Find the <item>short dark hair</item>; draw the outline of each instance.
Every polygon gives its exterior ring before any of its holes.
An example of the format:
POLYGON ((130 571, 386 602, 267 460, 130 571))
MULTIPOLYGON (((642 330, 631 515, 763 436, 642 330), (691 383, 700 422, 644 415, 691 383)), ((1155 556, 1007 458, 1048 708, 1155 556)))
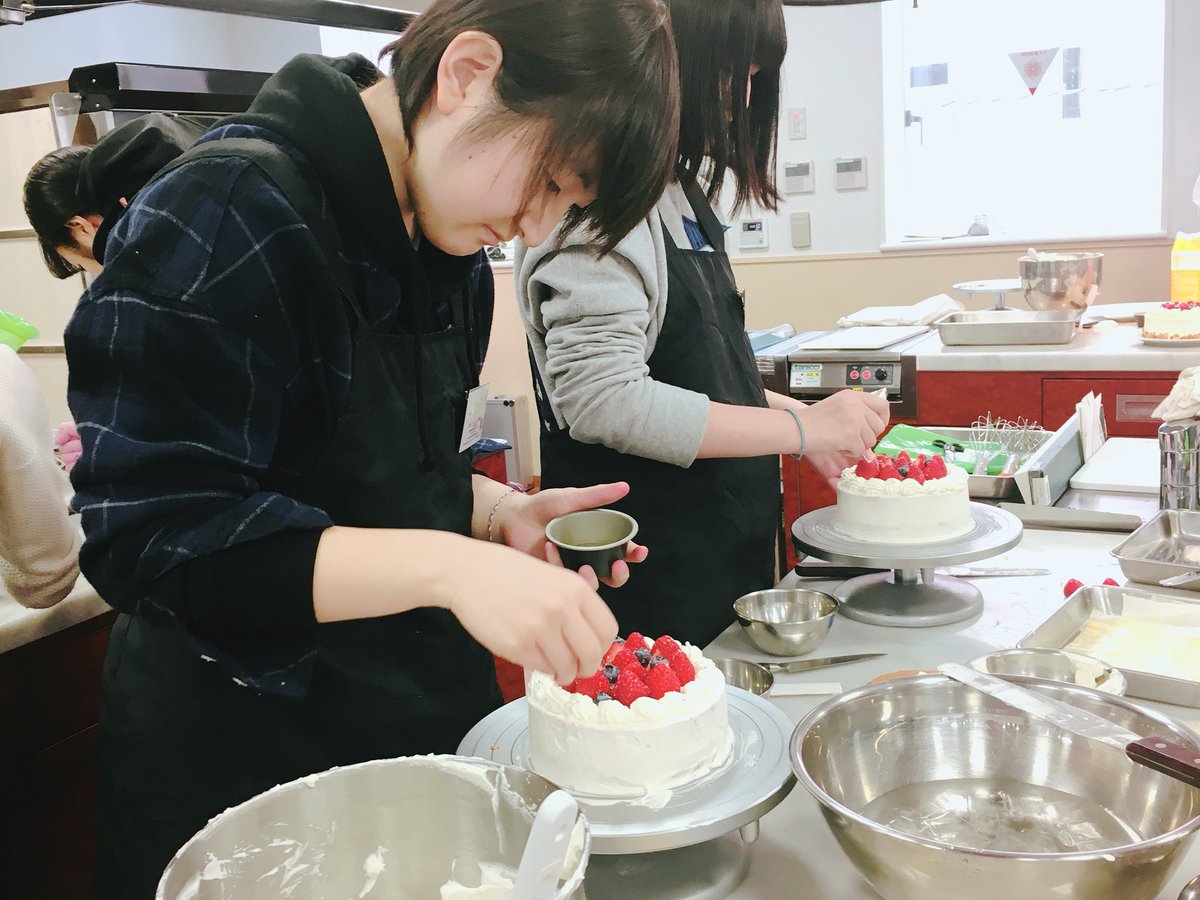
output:
POLYGON ((78 215, 99 214, 100 210, 89 208, 95 204, 79 195, 78 186, 81 167, 91 148, 80 146, 69 146, 48 153, 35 163, 27 175, 23 188, 25 213, 36 234, 45 263, 53 276, 62 279, 78 274, 80 268, 69 263, 60 256, 57 248, 65 246, 74 247, 77 243, 66 223, 71 218, 78 215))
POLYGON ((476 30, 493 36, 505 54, 495 85, 500 108, 482 114, 472 128, 473 138, 492 136, 532 124, 541 146, 540 160, 526 185, 524 203, 529 204, 556 170, 570 168, 586 176, 597 198, 584 209, 572 208, 564 219, 564 233, 582 224, 590 228, 606 253, 646 217, 673 175, 678 134, 679 102, 676 55, 665 4, 656 0, 436 0, 388 49, 406 134, 411 144, 414 124, 433 92, 439 62, 450 41, 465 30, 476 30))
POLYGON ((751 201, 770 211, 776 210, 780 199, 776 183, 775 162, 780 95, 780 72, 787 47, 786 28, 781 0, 668 0, 679 58, 682 105, 679 148, 679 180, 686 185, 701 177, 708 181, 707 195, 711 201, 721 189, 726 172, 732 172, 736 180, 735 211, 751 201), (748 77, 752 88, 749 108, 744 103, 748 77), (751 79, 749 73, 753 64, 761 68, 751 79))

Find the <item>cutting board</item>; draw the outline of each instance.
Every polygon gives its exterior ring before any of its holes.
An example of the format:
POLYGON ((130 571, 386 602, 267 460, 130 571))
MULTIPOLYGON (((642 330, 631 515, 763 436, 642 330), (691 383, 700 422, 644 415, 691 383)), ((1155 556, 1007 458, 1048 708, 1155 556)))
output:
POLYGON ((930 327, 923 325, 913 326, 856 326, 834 331, 803 344, 800 349, 804 351, 813 350, 876 350, 928 331, 930 327))
POLYGON ((1095 454, 1070 479, 1071 487, 1080 490, 1104 490, 1120 492, 1154 494, 1159 493, 1160 475, 1160 458, 1157 440, 1152 438, 1132 438, 1114 437, 1108 439, 1095 454))

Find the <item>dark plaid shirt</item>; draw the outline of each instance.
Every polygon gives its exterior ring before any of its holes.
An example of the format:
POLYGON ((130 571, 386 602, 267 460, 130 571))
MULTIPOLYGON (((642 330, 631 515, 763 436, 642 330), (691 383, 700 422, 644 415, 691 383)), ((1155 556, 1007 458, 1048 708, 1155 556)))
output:
MULTIPOLYGON (((268 177, 249 160, 224 158, 191 161, 141 190, 108 238, 104 271, 86 291, 66 331, 70 404, 85 448, 72 476, 86 537, 80 568, 100 593, 115 608, 183 631, 198 653, 223 665, 236 680, 272 692, 303 693, 316 650, 311 588, 316 543, 331 521, 325 512, 261 487, 267 469, 296 474, 306 471, 332 437, 347 399, 352 367, 353 315, 318 270, 325 265, 304 222, 268 177)), ((406 316, 398 281, 371 253, 367 241, 339 220, 340 249, 365 316, 375 327, 384 328, 406 316)), ((485 256, 478 254, 469 282, 485 343, 490 323, 493 278, 485 256)), ((239 124, 222 127, 203 138, 254 137, 275 141, 305 169, 296 147, 266 129, 239 124)))

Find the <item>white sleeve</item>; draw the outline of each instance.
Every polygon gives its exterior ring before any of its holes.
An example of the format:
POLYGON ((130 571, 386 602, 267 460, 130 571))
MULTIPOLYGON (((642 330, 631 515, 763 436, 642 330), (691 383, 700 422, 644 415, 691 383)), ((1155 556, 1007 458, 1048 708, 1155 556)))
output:
POLYGON ((55 462, 45 403, 34 375, 8 346, 0 346, 0 575, 8 592, 25 607, 42 608, 54 605, 70 592, 78 575, 78 556, 82 535, 69 516, 66 498, 69 489, 66 478, 55 462))
POLYGON ((666 266, 662 235, 656 213, 627 236, 612 253, 600 259, 593 245, 570 241, 560 249, 521 249, 516 262, 516 286, 521 313, 552 405, 574 439, 587 443, 600 443, 618 451, 687 467, 695 460, 707 425, 708 399, 704 394, 654 380, 646 363, 652 351, 649 334, 657 334, 666 311, 666 266))

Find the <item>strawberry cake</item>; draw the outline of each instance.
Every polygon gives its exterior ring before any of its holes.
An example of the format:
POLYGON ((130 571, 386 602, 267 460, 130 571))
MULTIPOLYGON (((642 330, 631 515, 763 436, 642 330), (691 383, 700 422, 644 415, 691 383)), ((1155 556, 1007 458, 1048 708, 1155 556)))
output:
POLYGON ((617 640, 606 653, 601 666, 592 676, 561 686, 545 673, 532 674, 528 690, 530 763, 535 771, 557 785, 584 794, 617 797, 661 796, 665 792, 701 778, 726 764, 732 749, 724 675, 694 646, 663 636, 652 642, 635 631, 625 641, 617 640))
POLYGON ((857 466, 843 470, 837 486, 836 530, 848 538, 882 544, 904 544, 927 543, 959 537, 972 530, 973 522, 968 491, 968 476, 962 468, 947 465, 942 457, 919 455, 913 460, 904 450, 894 458, 882 455, 860 461, 857 466))
POLYGON ((1200 302, 1168 302, 1146 312, 1141 335, 1145 338, 1161 340, 1200 340, 1200 302))

